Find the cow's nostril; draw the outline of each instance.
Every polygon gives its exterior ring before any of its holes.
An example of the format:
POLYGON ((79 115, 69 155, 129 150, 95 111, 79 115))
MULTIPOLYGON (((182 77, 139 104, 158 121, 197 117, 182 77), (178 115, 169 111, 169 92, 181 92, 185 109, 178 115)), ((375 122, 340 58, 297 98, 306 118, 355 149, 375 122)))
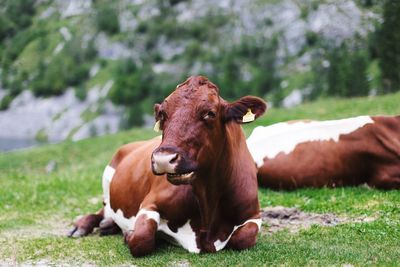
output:
POLYGON ((176 163, 177 162, 179 158, 179 154, 176 153, 174 157, 170 160, 170 164, 176 163))
POLYGON ((154 171, 159 174, 170 173, 175 173, 175 168, 177 164, 176 162, 178 161, 180 156, 176 153, 170 154, 171 153, 159 152, 155 152, 152 156, 153 159, 152 164, 154 171))

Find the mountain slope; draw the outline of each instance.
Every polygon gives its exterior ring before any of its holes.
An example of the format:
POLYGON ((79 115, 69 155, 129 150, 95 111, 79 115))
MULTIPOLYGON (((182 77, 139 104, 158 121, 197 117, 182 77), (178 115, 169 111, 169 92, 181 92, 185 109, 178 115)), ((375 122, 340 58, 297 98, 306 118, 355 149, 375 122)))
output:
MULTIPOLYGON (((346 42, 360 46, 380 21, 380 6, 363 4, 359 1, 348 1, 258 0, 254 1, 226 0, 217 2, 209 0, 195 1, 122 0, 117 2, 102 0, 73 0, 69 1, 53 0, 3 0, 4 4, 0 11, 4 23, 0 31, 0 83, 0 108, 7 110, 0 112, 0 123, 4 126, 0 138, 18 138, 22 140, 57 141, 67 139, 77 140, 90 136, 115 132, 119 129, 133 125, 152 124, 151 114, 153 104, 167 96, 172 89, 189 75, 202 74, 207 76, 220 87, 222 96, 228 99, 234 99, 247 94, 258 95, 288 106, 300 103, 304 99, 326 94, 326 85, 317 81, 323 75, 319 73, 329 66, 329 50, 346 42)), ((370 67, 368 73, 373 85, 379 74, 375 68, 370 67)))

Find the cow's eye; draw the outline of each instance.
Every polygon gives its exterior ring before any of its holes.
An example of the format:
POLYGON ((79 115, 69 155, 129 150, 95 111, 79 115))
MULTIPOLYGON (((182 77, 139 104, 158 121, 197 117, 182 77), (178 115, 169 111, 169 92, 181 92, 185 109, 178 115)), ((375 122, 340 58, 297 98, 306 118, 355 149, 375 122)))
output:
POLYGON ((208 120, 213 119, 217 116, 216 115, 213 111, 208 111, 203 117, 204 120, 208 120))

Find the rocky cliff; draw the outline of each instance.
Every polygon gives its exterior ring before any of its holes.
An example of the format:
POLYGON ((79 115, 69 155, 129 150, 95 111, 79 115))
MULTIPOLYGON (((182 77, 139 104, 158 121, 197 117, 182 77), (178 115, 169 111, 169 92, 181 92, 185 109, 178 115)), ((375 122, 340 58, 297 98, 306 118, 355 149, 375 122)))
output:
MULTIPOLYGON (((0 72, 0 98, 3 110, 0 114, 0 142, 6 143, 16 139, 54 142, 67 139, 77 140, 91 136, 117 132, 126 122, 125 110, 131 106, 140 106, 139 116, 145 116, 147 123, 152 124, 145 114, 151 114, 152 103, 172 90, 172 86, 191 74, 203 74, 209 76, 221 86, 226 97, 249 93, 257 94, 261 97, 279 95, 284 106, 290 106, 300 103, 310 90, 311 83, 306 77, 310 74, 313 57, 320 52, 321 47, 314 45, 315 40, 327 42, 339 47, 343 41, 358 38, 366 38, 380 20, 379 8, 367 7, 358 1, 257 0, 253 1, 233 0, 213 1, 209 0, 193 1, 172 0, 168 1, 148 0, 98 1, 84 0, 38 0, 32 2, 32 11, 27 15, 31 19, 27 25, 13 28, 3 37, 0 49, 2 61, 0 72), (137 69, 148 69, 151 74, 151 87, 159 87, 158 91, 148 93, 140 91, 151 90, 137 85, 137 93, 128 104, 116 101, 116 87, 131 84, 121 82, 116 73, 123 60, 133 61, 137 69), (232 69, 242 84, 235 83, 231 86, 224 75, 232 69)), ((321 60, 326 66, 330 63, 321 57, 321 60)), ((10 26, 16 23, 9 17, 10 26)), ((0 12, 8 12, 5 6, 0 12)))

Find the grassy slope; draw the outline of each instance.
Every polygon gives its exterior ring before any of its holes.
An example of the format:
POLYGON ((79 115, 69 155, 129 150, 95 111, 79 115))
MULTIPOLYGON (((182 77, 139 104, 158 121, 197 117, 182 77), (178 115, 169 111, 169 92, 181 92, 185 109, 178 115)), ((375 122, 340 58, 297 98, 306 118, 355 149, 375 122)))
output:
MULTIPOLYGON (((217 265, 221 266, 234 265, 244 266, 259 265, 341 265, 347 263, 360 266, 369 265, 397 265, 400 257, 400 193, 396 191, 385 192, 364 188, 318 189, 306 189, 293 192, 275 192, 264 189, 260 190, 261 206, 280 205, 297 207, 303 210, 321 213, 333 212, 348 217, 369 216, 377 218, 374 222, 346 224, 328 228, 316 226, 295 234, 283 231, 270 235, 261 235, 255 248, 240 253, 229 250, 210 255, 192 255, 182 249, 161 242, 156 252, 146 258, 136 259, 131 257, 120 236, 106 237, 101 238, 96 235, 77 240, 64 238, 73 218, 77 215, 95 211, 101 207, 101 184, 100 179, 104 166, 114 152, 121 144, 136 140, 148 138, 156 134, 149 130, 135 129, 115 135, 86 140, 75 143, 68 142, 14 153, 0 154, 0 263, 44 262, 67 263, 93 263, 101 265, 120 264, 131 264, 151 266, 188 262, 193 265, 217 265), (50 174, 46 174, 45 167, 51 159, 57 161, 57 169, 50 174)), ((364 98, 347 100, 328 99, 305 105, 289 110, 271 109, 267 115, 254 124, 244 127, 247 134, 256 125, 300 118, 329 119, 364 114, 400 114, 400 93, 371 99, 364 98)))

